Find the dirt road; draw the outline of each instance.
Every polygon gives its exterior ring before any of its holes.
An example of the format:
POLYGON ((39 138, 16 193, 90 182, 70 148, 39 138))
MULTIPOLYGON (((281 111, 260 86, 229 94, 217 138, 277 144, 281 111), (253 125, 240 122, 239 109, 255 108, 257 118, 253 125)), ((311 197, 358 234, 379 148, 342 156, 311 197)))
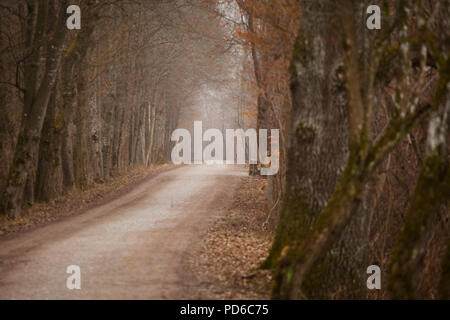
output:
POLYGON ((187 272, 183 261, 201 231, 205 229, 210 221, 226 209, 233 192, 246 172, 237 167, 213 166, 187 166, 160 174, 138 186, 129 193, 103 205, 76 216, 0 241, 0 299, 176 299, 193 298, 190 294, 196 285, 187 272), (78 265, 81 271, 81 289, 68 290, 66 286, 67 279, 70 275, 65 272, 69 265, 78 265))

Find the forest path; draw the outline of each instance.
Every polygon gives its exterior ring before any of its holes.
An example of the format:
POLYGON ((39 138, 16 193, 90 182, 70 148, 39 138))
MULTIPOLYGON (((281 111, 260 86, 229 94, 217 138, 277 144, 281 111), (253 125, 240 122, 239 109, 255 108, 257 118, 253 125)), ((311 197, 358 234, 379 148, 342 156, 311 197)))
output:
POLYGON ((82 214, 27 232, 0 241, 0 299, 189 299, 191 289, 195 284, 186 272, 184 260, 202 230, 230 204, 234 188, 238 187, 242 177, 248 175, 243 169, 236 166, 186 166, 161 174, 141 184, 128 193, 104 205, 92 209, 82 214), (67 278, 71 275, 65 272, 69 265, 78 265, 81 271, 81 290, 69 290, 66 286, 67 278))

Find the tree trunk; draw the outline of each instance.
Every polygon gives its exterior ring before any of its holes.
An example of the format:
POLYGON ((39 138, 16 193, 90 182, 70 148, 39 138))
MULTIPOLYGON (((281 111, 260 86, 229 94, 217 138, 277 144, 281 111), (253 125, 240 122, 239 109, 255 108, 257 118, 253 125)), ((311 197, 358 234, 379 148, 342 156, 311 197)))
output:
POLYGON ((61 180, 61 155, 60 151, 62 136, 60 133, 63 124, 61 110, 58 108, 56 98, 56 87, 53 91, 49 104, 47 114, 44 123, 39 153, 39 162, 38 166, 35 193, 36 200, 45 201, 49 201, 59 195, 62 191, 61 180))
POLYGON ((447 88, 447 97, 437 111, 430 118, 427 142, 427 153, 422 166, 411 204, 407 212, 404 225, 398 238, 398 242, 390 259, 389 282, 389 288, 393 299, 418 299, 414 279, 419 275, 425 254, 425 249, 426 232, 433 216, 437 215, 442 210, 448 210, 448 196, 450 192, 450 165, 448 161, 448 148, 450 113, 450 94, 447 88))
POLYGON ((61 1, 58 20, 62 27, 57 27, 52 41, 50 41, 47 52, 47 59, 45 71, 35 97, 32 100, 31 108, 25 108, 24 120, 23 120, 16 149, 14 155, 14 159, 8 176, 7 187, 3 199, 4 211, 10 218, 16 218, 20 216, 23 202, 25 187, 30 171, 38 156, 42 127, 46 113, 51 91, 54 86, 60 63, 67 29, 64 25, 65 15, 66 1, 61 1), (26 110, 30 110, 28 115, 26 110))

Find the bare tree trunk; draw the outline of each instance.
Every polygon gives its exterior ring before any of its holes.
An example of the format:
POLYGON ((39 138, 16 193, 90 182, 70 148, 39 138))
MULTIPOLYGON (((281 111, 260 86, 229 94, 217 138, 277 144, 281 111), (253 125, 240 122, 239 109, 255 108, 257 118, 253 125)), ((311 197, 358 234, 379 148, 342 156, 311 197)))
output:
POLYGON ((55 82, 59 67, 67 30, 64 26, 65 10, 67 1, 63 0, 60 4, 60 8, 57 20, 60 25, 54 30, 56 30, 52 40, 49 44, 47 52, 47 61, 44 75, 34 98, 26 98, 32 100, 31 108, 25 108, 24 119, 21 128, 13 162, 9 173, 6 191, 3 197, 4 211, 9 217, 15 218, 20 216, 23 202, 24 191, 30 170, 35 162, 38 155, 40 141, 42 128, 51 92, 55 82))
MULTIPOLYGON (((262 67, 259 59, 255 43, 251 41, 251 53, 253 61, 254 71, 257 86, 259 90, 257 101, 257 125, 256 123, 257 137, 259 142, 259 130, 261 126, 264 119, 266 103, 263 92, 264 88, 262 71, 262 67)), ((250 32, 254 34, 255 33, 253 19, 253 14, 251 11, 247 11, 248 15, 248 27, 250 32)), ((259 175, 258 166, 257 164, 249 164, 249 175, 254 176, 259 175)))
POLYGON ((156 106, 152 105, 151 108, 150 127, 150 139, 149 146, 147 154, 147 162, 148 164, 152 162, 153 157, 154 145, 155 130, 156 118, 156 106))
POLYGON ((62 137, 60 133, 63 125, 61 111, 57 106, 56 89, 54 89, 50 99, 47 113, 44 124, 40 146, 39 159, 37 174, 35 194, 37 200, 48 201, 54 198, 61 193, 61 155, 60 150, 62 137))
POLYGON ((450 192, 450 166, 448 160, 448 148, 450 113, 450 85, 448 87, 446 100, 432 116, 430 120, 427 141, 427 153, 422 165, 412 202, 405 218, 405 223, 399 236, 397 244, 391 257, 389 275, 389 288, 394 299, 418 299, 414 280, 419 274, 425 254, 425 235, 433 216, 438 214, 440 210, 448 210, 448 196, 450 192))
POLYGON ((62 137, 61 142, 61 155, 63 179, 64 190, 67 191, 73 188, 75 182, 73 146, 73 123, 74 113, 76 106, 76 101, 75 97, 76 93, 76 82, 74 68, 77 61, 71 52, 62 62, 61 75, 61 109, 62 109, 64 125, 61 133, 62 137))

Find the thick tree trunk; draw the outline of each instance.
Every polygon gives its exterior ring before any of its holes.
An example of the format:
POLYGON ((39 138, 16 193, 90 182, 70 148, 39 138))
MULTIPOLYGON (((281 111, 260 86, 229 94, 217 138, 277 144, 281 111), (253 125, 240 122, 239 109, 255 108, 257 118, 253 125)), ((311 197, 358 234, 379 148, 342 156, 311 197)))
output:
MULTIPOLYGON (((286 193, 275 240, 265 265, 274 267, 283 250, 292 244, 300 242, 330 198, 339 178, 343 171, 348 157, 348 132, 347 109, 345 97, 345 88, 339 77, 342 66, 340 50, 340 40, 339 28, 328 19, 329 15, 334 14, 336 7, 329 1, 318 1, 314 2, 302 1, 302 9, 304 13, 296 41, 290 68, 291 76, 292 108, 289 127, 289 145, 287 153, 286 193)), ((287 297, 292 291, 279 287, 274 297, 287 297)), ((286 277, 287 270, 283 265, 278 272, 278 277, 286 277)), ((288 264, 290 269, 294 263, 292 259, 288 264)), ((322 273, 321 277, 326 278, 322 273)))
POLYGON ((66 0, 60 3, 61 9, 59 13, 58 21, 60 24, 56 29, 53 39, 49 44, 47 52, 47 59, 45 71, 35 97, 32 100, 31 108, 25 108, 24 120, 22 124, 16 149, 14 155, 14 159, 8 176, 7 187, 3 199, 4 211, 9 217, 16 218, 20 216, 22 207, 25 187, 30 171, 38 155, 40 141, 42 128, 46 113, 51 91, 54 86, 60 63, 67 30, 64 25, 65 9, 66 0))
POLYGON ((48 201, 56 197, 62 192, 61 175, 61 153, 60 151, 62 139, 61 132, 63 123, 61 111, 58 107, 56 99, 57 90, 54 90, 50 100, 44 124, 40 146, 39 155, 39 160, 35 190, 35 194, 36 200, 44 201, 48 201))

